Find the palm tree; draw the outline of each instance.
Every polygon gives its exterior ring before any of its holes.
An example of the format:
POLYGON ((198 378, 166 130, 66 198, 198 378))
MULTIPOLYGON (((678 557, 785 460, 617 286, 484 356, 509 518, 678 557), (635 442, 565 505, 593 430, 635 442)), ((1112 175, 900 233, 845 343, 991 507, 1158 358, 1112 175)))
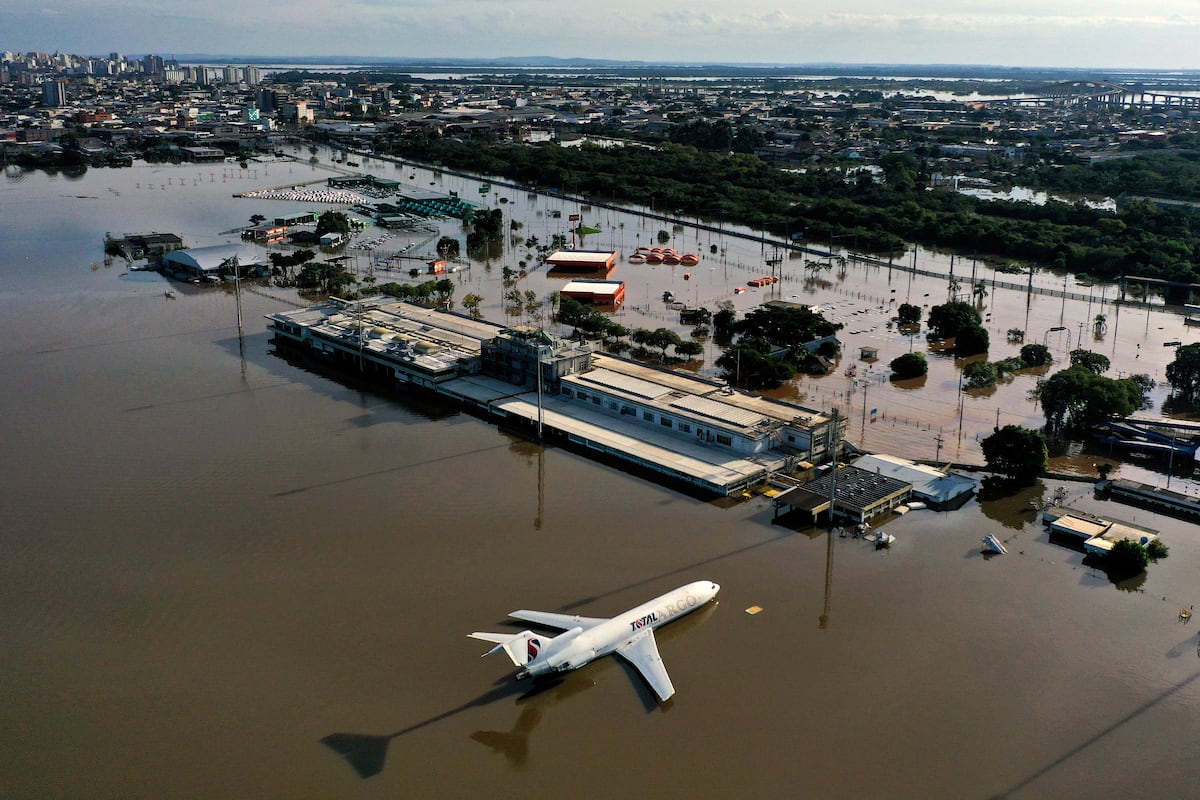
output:
POLYGON ((984 299, 988 293, 988 289, 984 280, 980 280, 973 286, 972 293, 976 300, 977 304, 982 305, 984 299))

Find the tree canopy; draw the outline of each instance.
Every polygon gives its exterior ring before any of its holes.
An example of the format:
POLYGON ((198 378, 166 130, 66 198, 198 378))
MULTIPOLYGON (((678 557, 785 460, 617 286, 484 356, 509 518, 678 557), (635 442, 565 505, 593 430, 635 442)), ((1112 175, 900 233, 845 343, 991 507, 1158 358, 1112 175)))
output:
POLYGON ((979 326, 982 320, 978 311, 970 304, 958 301, 954 301, 931 307, 927 324, 930 330, 928 336, 931 340, 940 339, 956 338, 961 330, 970 326, 979 326))
POLYGON ((996 385, 998 377, 997 370, 994 364, 987 361, 977 361, 966 365, 963 369, 963 376, 966 389, 981 389, 996 385))
POLYGON ((328 211, 321 214, 317 219, 316 234, 320 236, 326 233, 333 232, 343 234, 348 234, 351 230, 351 225, 349 217, 344 212, 332 211, 328 211))
POLYGON ((1076 349, 1070 352, 1070 362, 1072 366, 1079 366, 1097 375, 1101 375, 1109 369, 1110 364, 1110 360, 1104 355, 1083 349, 1076 349))
POLYGON ((791 379, 795 373, 795 368, 789 361, 770 355, 771 343, 763 339, 750 337, 742 339, 726 350, 716 361, 716 365, 722 369, 725 379, 736 386, 753 389, 761 389, 774 388, 791 379))
POLYGON ((1019 356, 1024 365, 1031 367, 1047 365, 1053 362, 1053 357, 1049 348, 1041 344, 1032 343, 1022 346, 1019 356))
POLYGON ((1037 391, 1048 425, 1053 428, 1064 426, 1079 429, 1111 417, 1124 417, 1138 409, 1142 401, 1142 388, 1136 381, 1129 379, 1113 379, 1098 375, 1080 364, 1058 372, 1039 384, 1037 391))
POLYGON ((762 306, 751 311, 733 325, 734 332, 744 337, 763 339, 773 344, 788 348, 790 353, 796 353, 802 344, 831 335, 844 326, 827 321, 821 314, 806 307, 762 306))
POLYGON ((897 310, 898 322, 903 325, 913 325, 919 323, 922 315, 922 310, 920 306, 908 303, 902 303, 897 310))
POLYGON ((914 378, 926 375, 928 371, 928 363, 924 353, 914 352, 904 354, 891 361, 889 365, 893 373, 893 377, 901 380, 914 378))
POLYGON ((1193 343, 1177 348, 1174 360, 1166 368, 1166 377, 1177 397, 1188 402, 1193 402, 1200 391, 1200 344, 1193 343))
POLYGON ((1015 425, 1006 425, 981 441, 981 445, 987 466, 991 470, 1004 475, 1015 482, 1023 484, 1032 484, 1045 470, 1048 464, 1048 452, 1045 439, 1040 432, 1015 425))

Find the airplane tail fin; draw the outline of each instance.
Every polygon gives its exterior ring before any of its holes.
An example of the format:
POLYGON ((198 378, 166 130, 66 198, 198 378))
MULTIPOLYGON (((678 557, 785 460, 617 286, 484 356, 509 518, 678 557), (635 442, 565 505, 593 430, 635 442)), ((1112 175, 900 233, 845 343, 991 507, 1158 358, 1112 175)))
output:
POLYGON ((516 666, 523 666, 535 659, 540 652, 547 638, 527 630, 516 634, 480 632, 472 632, 468 637, 496 643, 494 647, 483 655, 485 657, 501 650, 507 654, 516 666))

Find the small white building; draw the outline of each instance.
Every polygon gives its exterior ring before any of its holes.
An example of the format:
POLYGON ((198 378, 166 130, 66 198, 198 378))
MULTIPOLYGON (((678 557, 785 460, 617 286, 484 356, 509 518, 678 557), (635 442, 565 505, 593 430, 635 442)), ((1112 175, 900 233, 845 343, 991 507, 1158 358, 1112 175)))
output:
POLYGON ((941 470, 898 457, 881 454, 867 454, 852 463, 860 469, 898 479, 913 485, 912 497, 938 507, 953 507, 966 500, 976 489, 979 482, 966 476, 941 470))

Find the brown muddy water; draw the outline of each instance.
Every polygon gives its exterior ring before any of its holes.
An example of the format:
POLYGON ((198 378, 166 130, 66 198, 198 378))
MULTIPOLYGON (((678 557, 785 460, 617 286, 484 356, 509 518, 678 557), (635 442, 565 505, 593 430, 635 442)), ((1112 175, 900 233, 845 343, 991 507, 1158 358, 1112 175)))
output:
MULTIPOLYGON (((29 175, 0 182, 0 363, 4 371, 0 484, 0 640, 6 645, 0 686, 0 793, 7 797, 511 797, 558 791, 578 796, 1009 798, 1191 796, 1196 782, 1189 749, 1200 733, 1200 638, 1177 614, 1199 600, 1195 578, 1200 549, 1195 526, 1093 499, 1086 484, 1067 484, 1071 503, 1160 529, 1172 553, 1139 583, 1117 587, 1073 550, 1049 542, 1027 506, 1060 484, 949 513, 915 512, 886 524, 898 541, 886 552, 853 538, 831 540, 774 526, 764 498, 721 509, 556 448, 541 449, 467 415, 314 375, 274 354, 260 317, 287 301, 245 293, 245 337, 238 337, 231 294, 180 287, 171 301, 160 278, 92 267, 104 230, 173 230, 213 236, 263 207, 229 198, 251 181, 189 183, 196 169, 139 167, 76 180, 29 175), (503 626, 507 611, 527 607, 607 616, 700 577, 721 583, 720 604, 662 631, 660 649, 679 694, 660 709, 635 673, 614 658, 600 661, 531 696, 507 663, 464 634, 503 626), (979 539, 990 532, 1007 541, 1009 556, 983 557, 979 539)), ((289 166, 274 164, 258 184, 276 186, 289 166)))

